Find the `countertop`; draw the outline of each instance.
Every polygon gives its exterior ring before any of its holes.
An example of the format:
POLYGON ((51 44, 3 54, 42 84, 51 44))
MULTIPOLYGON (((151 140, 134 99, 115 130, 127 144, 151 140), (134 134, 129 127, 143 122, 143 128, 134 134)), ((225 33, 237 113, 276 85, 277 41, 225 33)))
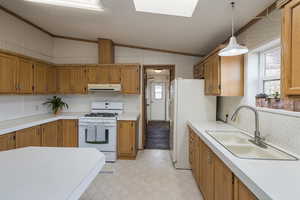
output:
POLYGON ((137 112, 124 112, 118 116, 118 120, 122 120, 126 121, 124 120, 133 121, 137 121, 139 118, 140 114, 137 112))
MULTIPOLYGON (((14 119, 12 120, 0 121, 0 135, 4 134, 9 133, 27 128, 28 128, 50 122, 62 119, 78 119, 83 116, 87 113, 75 113, 67 112, 58 115, 50 114, 33 115, 33 116, 26 117, 14 119)), ((137 112, 124 112, 116 119, 121 120, 131 120, 136 121, 139 117, 139 113, 137 112)))
POLYGON ((83 193, 98 174, 105 163, 105 156, 97 150, 92 148, 59 148, 37 147, 29 147, 19 149, 0 152, 0 158, 1 162, 0 169, 0 189, 1 199, 12 200, 55 200, 78 200, 83 193))
POLYGON ((207 130, 236 130, 238 129, 222 122, 210 121, 212 122, 206 122, 192 121, 187 122, 190 126, 198 135, 213 151, 232 171, 260 200, 294 200, 300 198, 300 192, 299 188, 300 182, 300 161, 285 161, 263 160, 257 160, 241 159, 236 157, 227 150, 220 144, 205 132, 207 130))

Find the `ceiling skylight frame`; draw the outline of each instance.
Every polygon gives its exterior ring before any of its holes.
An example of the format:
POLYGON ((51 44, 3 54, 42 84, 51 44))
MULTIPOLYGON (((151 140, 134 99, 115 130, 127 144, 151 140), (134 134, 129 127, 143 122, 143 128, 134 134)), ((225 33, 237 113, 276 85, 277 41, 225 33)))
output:
POLYGON ((98 11, 104 11, 104 9, 102 5, 101 0, 25 0, 23 1, 38 3, 50 5, 56 6, 73 8, 89 10, 98 11))
POLYGON ((142 12, 156 14, 169 15, 173 16, 188 17, 192 17, 195 10, 198 4, 199 0, 133 0, 136 12, 142 12))

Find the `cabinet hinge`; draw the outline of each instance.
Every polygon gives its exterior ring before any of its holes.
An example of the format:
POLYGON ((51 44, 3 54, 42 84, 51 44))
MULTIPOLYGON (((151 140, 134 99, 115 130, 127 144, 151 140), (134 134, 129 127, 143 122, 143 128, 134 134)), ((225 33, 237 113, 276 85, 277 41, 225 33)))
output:
POLYGON ((221 90, 221 84, 219 84, 219 90, 221 90))
POLYGON ((32 87, 32 91, 34 91, 35 87, 33 85, 32 87))
POLYGON ((232 174, 232 185, 234 185, 234 174, 232 174))

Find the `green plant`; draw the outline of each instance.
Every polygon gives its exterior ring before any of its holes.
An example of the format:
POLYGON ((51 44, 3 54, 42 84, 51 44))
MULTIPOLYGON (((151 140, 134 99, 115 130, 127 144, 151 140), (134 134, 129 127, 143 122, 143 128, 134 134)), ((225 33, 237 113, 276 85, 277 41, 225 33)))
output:
POLYGON ((69 107, 67 103, 63 102, 61 97, 53 96, 52 98, 48 98, 46 102, 43 103, 43 105, 47 105, 49 108, 50 106, 54 114, 56 114, 61 110, 64 108, 67 108, 68 110, 69 107))

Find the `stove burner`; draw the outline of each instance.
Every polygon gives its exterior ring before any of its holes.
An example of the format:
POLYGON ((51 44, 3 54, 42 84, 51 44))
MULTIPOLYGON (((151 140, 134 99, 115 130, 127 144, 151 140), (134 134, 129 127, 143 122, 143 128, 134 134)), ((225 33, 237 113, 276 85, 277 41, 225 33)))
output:
POLYGON ((85 117, 114 117, 117 115, 114 113, 89 113, 91 114, 86 114, 85 117))

